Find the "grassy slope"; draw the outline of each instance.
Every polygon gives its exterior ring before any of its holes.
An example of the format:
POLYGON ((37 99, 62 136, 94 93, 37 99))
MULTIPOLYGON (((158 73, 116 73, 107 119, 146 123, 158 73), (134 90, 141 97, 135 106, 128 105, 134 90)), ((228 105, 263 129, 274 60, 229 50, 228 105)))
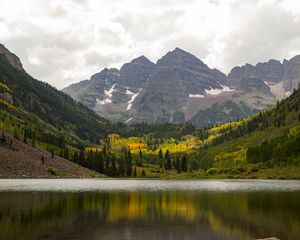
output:
POLYGON ((0 82, 8 87, 13 98, 15 107, 36 116, 59 130, 67 133, 76 135, 83 140, 88 140, 93 141, 96 139, 105 137, 111 126, 106 120, 100 117, 95 113, 82 105, 77 103, 68 96, 45 83, 34 79, 25 72, 17 70, 8 63, 2 55, 0 55, 0 82))

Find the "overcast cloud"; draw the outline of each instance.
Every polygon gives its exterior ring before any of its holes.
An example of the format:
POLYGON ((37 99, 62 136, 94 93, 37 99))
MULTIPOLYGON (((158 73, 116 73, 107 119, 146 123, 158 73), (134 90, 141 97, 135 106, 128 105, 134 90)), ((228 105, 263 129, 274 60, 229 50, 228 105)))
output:
POLYGON ((34 0, 0 0, 0 42, 19 56, 27 72, 36 78, 50 83, 58 88, 64 87, 72 83, 88 78, 105 67, 119 67, 124 63, 143 54, 154 62, 167 52, 178 46, 192 53, 212 67, 216 67, 226 73, 234 66, 248 62, 253 64, 273 58, 281 60, 285 58, 289 59, 295 55, 300 54, 300 0, 155 0, 34 0))

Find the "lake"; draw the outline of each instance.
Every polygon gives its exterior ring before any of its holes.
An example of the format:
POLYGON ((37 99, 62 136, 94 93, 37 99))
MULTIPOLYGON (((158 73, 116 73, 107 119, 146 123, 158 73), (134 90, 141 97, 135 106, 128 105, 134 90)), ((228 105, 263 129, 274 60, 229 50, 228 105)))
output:
POLYGON ((20 179, 18 180, 0 180, 0 239, 119 239, 173 239, 216 239, 220 240, 251 239, 274 237, 284 240, 290 239, 295 240, 300 239, 300 181, 270 180, 136 180, 108 179, 104 180, 92 179, 20 179))

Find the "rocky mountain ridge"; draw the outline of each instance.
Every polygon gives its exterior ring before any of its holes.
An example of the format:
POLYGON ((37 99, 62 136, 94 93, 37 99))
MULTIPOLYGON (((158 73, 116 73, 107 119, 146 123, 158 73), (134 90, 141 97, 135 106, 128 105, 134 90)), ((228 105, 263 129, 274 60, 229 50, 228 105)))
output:
MULTIPOLYGON (((220 109, 232 119, 242 117, 232 113, 235 111, 226 107, 242 104, 248 110, 244 112, 243 117, 256 111, 264 109, 274 104, 277 100, 282 99, 290 95, 294 88, 297 88, 300 81, 300 55, 282 62, 272 59, 267 62, 259 63, 255 65, 247 64, 233 68, 227 76, 219 70, 210 68, 202 61, 195 56, 179 48, 173 49, 155 63, 152 62, 144 56, 139 57, 123 65, 120 70, 116 69, 104 69, 87 80, 65 87, 63 91, 95 111, 100 115, 110 120, 128 123, 141 122, 148 122, 153 123, 168 122, 179 123, 187 121, 194 121, 200 114, 203 118, 203 112, 219 104, 218 109, 220 109), (234 102, 232 104, 221 105, 228 101, 234 102)), ((222 119, 211 119, 212 123, 222 122, 222 119)))

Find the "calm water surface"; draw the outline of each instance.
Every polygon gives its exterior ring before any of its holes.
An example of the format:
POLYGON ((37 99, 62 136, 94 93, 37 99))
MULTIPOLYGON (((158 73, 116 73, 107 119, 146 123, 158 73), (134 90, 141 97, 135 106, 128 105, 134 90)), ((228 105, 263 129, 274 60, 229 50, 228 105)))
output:
POLYGON ((105 180, 83 179, 48 180, 44 179, 26 180, 0 180, 0 239, 125 239, 209 239, 231 240, 238 239, 253 239, 269 237, 275 237, 295 240, 300 239, 300 181, 228 180, 175 180, 105 180))

